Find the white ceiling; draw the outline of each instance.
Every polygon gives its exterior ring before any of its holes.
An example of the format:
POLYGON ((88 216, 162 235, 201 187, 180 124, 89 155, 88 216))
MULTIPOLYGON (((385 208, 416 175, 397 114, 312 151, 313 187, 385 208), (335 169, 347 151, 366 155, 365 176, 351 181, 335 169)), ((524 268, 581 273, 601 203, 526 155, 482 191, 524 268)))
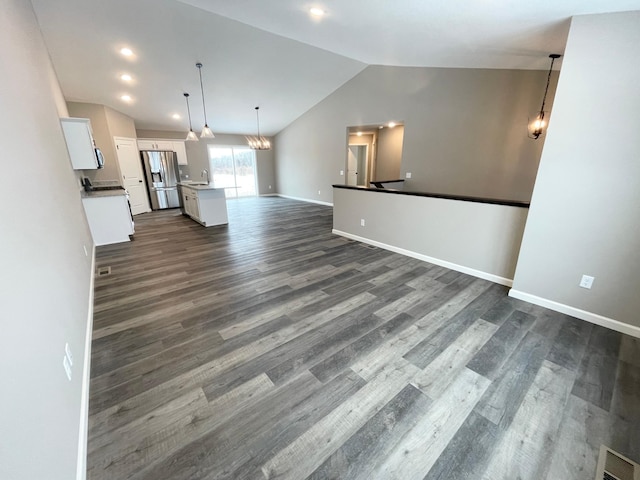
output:
POLYGON ((539 0, 533 3, 516 0, 321 0, 317 2, 303 0, 32 0, 64 93, 68 100, 105 104, 134 118, 139 129, 187 130, 184 90, 190 92, 194 131, 204 124, 196 61, 202 61, 208 121, 215 133, 255 134, 255 105, 260 105, 262 134, 275 134, 370 64, 480 68, 548 69, 550 52, 563 53, 571 15, 640 9, 640 0, 539 0), (307 10, 314 5, 328 12, 321 20, 310 17, 307 10), (134 59, 126 59, 117 52, 125 44, 135 51, 134 59), (132 84, 124 84, 117 76, 126 72, 134 76, 132 84), (129 105, 118 99, 125 92, 134 98, 129 105), (176 112, 186 118, 176 121, 170 116, 176 112))

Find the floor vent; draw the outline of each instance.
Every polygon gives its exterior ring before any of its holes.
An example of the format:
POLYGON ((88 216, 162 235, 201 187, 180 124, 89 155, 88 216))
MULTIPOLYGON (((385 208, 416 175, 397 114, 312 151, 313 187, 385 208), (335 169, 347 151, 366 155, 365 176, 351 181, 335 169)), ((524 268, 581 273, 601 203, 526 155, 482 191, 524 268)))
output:
POLYGON ((377 247, 373 245, 365 244, 361 245, 366 248, 374 250, 378 248, 377 247))
POLYGON ((99 267, 97 270, 97 276, 101 277, 102 276, 110 275, 111 273, 111 267, 109 266, 105 267, 99 267))
POLYGON ((640 480, 640 465, 623 456, 607 447, 603 445, 601 445, 595 480, 640 480))

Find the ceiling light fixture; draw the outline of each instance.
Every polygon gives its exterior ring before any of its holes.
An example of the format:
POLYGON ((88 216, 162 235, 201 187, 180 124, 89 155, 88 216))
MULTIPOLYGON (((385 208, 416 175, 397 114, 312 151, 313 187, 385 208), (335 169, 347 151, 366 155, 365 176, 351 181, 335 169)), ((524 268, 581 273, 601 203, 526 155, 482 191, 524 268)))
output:
POLYGON ((257 121, 257 137, 247 137, 248 144, 251 149, 256 150, 270 150, 271 148, 270 141, 260 135, 259 116, 259 106, 255 106, 257 121))
POLYGON ((188 114, 189 124, 189 129, 190 129, 185 140, 188 141, 198 141, 198 139, 197 135, 193 132, 190 113, 189 100, 189 93, 184 92, 186 93, 183 94, 186 100, 188 114))
POLYGON ((394 128, 396 125, 396 123, 394 122, 389 122, 388 125, 389 128, 394 128))
POLYGON ((212 131, 207 124, 207 120, 205 102, 203 86, 201 69, 203 65, 199 61, 196 65, 197 69, 198 67, 200 82, 202 99, 204 116, 205 124, 201 132, 200 138, 216 138, 212 131))
POLYGON ((121 80, 128 82, 132 80, 132 79, 131 75, 127 74, 122 74, 120 77, 121 80))
POLYGON ((133 99, 132 98, 130 95, 123 95, 120 97, 122 101, 129 102, 133 99))
POLYGON ((125 47, 120 50, 120 52, 121 54, 128 57, 133 55, 133 51, 129 48, 125 47))
POLYGON ((551 58, 551 63, 547 79, 546 86, 540 110, 533 119, 529 118, 528 131, 528 137, 532 139, 538 139, 546 130, 548 122, 545 118, 549 115, 544 110, 552 72, 554 61, 562 56, 559 54, 550 54, 548 58, 551 58))
POLYGON ((319 8, 315 7, 314 7, 309 10, 309 11, 313 16, 320 17, 324 16, 325 12, 325 11, 319 8))
POLYGON ((361 136, 364 134, 360 131, 358 131, 357 134, 357 136, 361 136))
POLYGON ((181 116, 179 114, 175 113, 172 116, 173 119, 177 120, 181 119, 181 116))

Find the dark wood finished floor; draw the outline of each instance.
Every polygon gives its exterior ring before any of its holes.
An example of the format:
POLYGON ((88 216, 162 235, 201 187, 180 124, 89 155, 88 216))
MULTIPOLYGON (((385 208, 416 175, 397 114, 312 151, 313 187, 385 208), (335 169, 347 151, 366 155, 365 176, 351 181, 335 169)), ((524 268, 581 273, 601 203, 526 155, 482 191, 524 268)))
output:
POLYGON ((94 329, 91 373, 88 477, 95 480, 266 479, 593 479, 599 445, 603 443, 636 460, 640 460, 640 340, 510 298, 505 287, 332 235, 332 208, 270 197, 228 201, 230 226, 204 228, 171 210, 137 216, 135 241, 97 249, 97 266, 111 266, 111 274, 96 279, 94 329))

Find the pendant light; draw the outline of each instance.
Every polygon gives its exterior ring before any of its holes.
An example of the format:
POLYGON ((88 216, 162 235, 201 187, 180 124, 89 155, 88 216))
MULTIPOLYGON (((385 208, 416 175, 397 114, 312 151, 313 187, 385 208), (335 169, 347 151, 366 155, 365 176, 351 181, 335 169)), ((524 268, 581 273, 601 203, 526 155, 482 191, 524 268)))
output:
POLYGON ((199 62, 195 64, 199 71, 199 75, 200 81, 203 108, 205 124, 201 132, 200 138, 216 138, 212 131, 208 125, 207 121, 206 112, 204 93, 203 86, 201 69, 203 64, 199 62))
POLYGON ((185 140, 188 141, 198 141, 198 138, 192 129, 192 125, 191 120, 189 104, 189 93, 184 92, 184 96, 186 100, 188 115, 189 123, 189 127, 190 129, 188 134, 185 140))
POLYGON ((538 139, 546 130, 548 122, 546 118, 549 113, 544 111, 550 80, 554 62, 556 59, 562 56, 559 54, 550 54, 551 62, 541 108, 534 118, 529 118, 528 133, 528 137, 532 139, 538 139))
POLYGON ((247 137, 249 147, 254 150, 270 150, 271 148, 270 141, 260 135, 259 124, 259 106, 255 106, 257 121, 257 137, 247 137))

